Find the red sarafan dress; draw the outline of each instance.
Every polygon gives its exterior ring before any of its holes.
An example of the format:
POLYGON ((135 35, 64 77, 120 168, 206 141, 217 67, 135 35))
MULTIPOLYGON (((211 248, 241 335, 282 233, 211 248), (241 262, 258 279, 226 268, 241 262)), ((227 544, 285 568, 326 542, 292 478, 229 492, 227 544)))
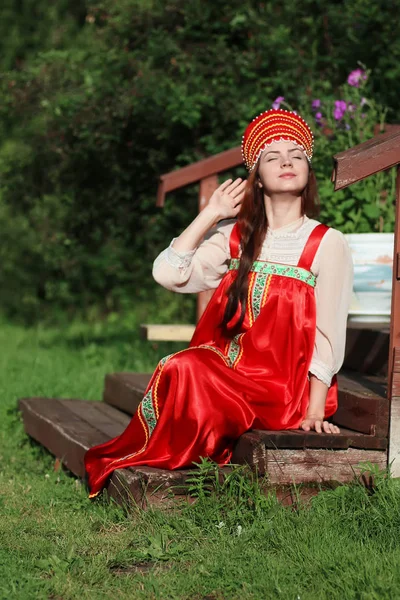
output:
MULTIPOLYGON (((142 401, 127 428, 120 436, 89 450, 84 458, 92 497, 103 488, 113 470, 141 465, 170 469, 189 467, 201 457, 208 457, 220 465, 229 462, 235 441, 245 432, 251 429, 281 430, 298 428, 305 417, 309 402, 309 367, 313 352, 316 328, 315 277, 310 269, 320 243, 329 227, 319 224, 311 231, 297 266, 255 261, 250 272, 246 314, 240 333, 232 339, 224 338, 219 327, 225 310, 228 288, 237 275, 240 239, 237 224, 233 228, 230 238, 231 260, 229 270, 222 279, 196 329, 189 348, 166 357, 160 361, 152 377, 142 401)), ((337 383, 334 375, 327 397, 325 417, 331 416, 337 408, 337 383)))

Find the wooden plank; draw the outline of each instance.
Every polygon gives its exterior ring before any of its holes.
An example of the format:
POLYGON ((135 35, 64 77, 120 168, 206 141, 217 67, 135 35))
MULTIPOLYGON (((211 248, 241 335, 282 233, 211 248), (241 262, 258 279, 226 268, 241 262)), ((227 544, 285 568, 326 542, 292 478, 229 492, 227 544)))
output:
MULTIPOLYGON (((251 433, 256 435, 260 443, 264 444, 266 448, 298 449, 305 448, 332 449, 345 449, 352 447, 362 449, 387 449, 387 439, 364 434, 341 427, 340 434, 320 434, 316 432, 307 432, 300 430, 284 430, 280 431, 260 430, 253 430, 251 433)), ((241 437, 246 437, 246 433, 241 437)))
POLYGON ((339 391, 338 408, 332 419, 339 427, 343 427, 363 433, 384 437, 388 436, 389 405, 386 395, 386 380, 382 378, 363 375, 356 372, 346 371, 342 371, 338 376, 338 385, 339 391))
MULTIPOLYGON (((333 419, 337 425, 365 434, 386 437, 388 429, 388 404, 386 396, 385 378, 379 378, 348 371, 344 371, 338 375, 339 395, 339 407, 333 419)), ((104 397, 105 402, 109 403, 131 415, 136 411, 138 405, 142 399, 152 374, 117 374, 107 375, 104 397)))
POLYGON ((146 389, 152 374, 134 373, 115 373, 106 375, 103 396, 104 402, 119 409, 130 415, 134 414, 143 398, 146 389))
POLYGON ((359 474, 359 465, 363 463, 370 463, 383 469, 386 467, 387 455, 386 451, 363 450, 351 448, 347 450, 267 450, 266 465, 270 483, 277 483, 281 484, 337 481, 343 483, 351 481, 359 474))
POLYGON ((160 181, 157 196, 157 206, 160 207, 164 206, 165 198, 166 193, 199 181, 210 176, 220 173, 243 164, 240 146, 232 149, 225 151, 192 164, 160 176, 160 181))
POLYGON ((261 475, 268 475, 270 483, 277 484, 302 483, 312 482, 335 481, 345 482, 353 479, 356 472, 355 467, 361 463, 371 462, 385 468, 387 459, 387 452, 383 450, 376 450, 349 448, 344 450, 306 448, 296 449, 268 448, 256 430, 243 435, 236 445, 232 462, 239 464, 247 464, 261 475))
MULTIPOLYGON (((388 460, 394 477, 400 477, 400 281, 397 276, 397 269, 393 269, 392 286, 391 319, 389 350, 388 380, 389 384, 388 395, 390 406, 390 417, 389 450, 388 460)), ((394 260, 400 252, 400 165, 397 170, 396 191, 396 206, 394 250, 394 260)))
POLYGON ((389 444, 388 462, 391 467, 391 472, 394 477, 400 477, 400 347, 395 347, 393 353, 393 369, 391 387, 389 396, 390 398, 390 421, 389 444))
MULTIPOLYGON (((217 188, 219 184, 217 175, 210 175, 201 179, 200 184, 198 206, 199 214, 208 204, 212 195, 217 188)), ((213 295, 214 289, 201 292, 197 295, 197 306, 196 315, 197 321, 199 321, 213 295)))
MULTIPOLYGON (((167 480, 166 484, 154 478, 153 483, 149 483, 146 473, 143 472, 145 468, 137 468, 116 470, 113 474, 107 488, 108 495, 118 503, 128 507, 135 506, 145 510, 151 507, 158 507, 164 510, 176 507, 177 502, 195 502, 197 498, 189 497, 187 490, 188 483, 187 479, 193 472, 193 470, 178 471, 174 472, 168 471, 168 475, 177 473, 177 480, 167 480)), ((303 503, 308 501, 322 490, 327 489, 332 489, 332 481, 319 481, 317 486, 313 481, 306 483, 292 481, 288 484, 273 484, 264 480, 260 483, 265 494, 271 492, 275 493, 280 503, 289 506, 298 505, 299 501, 303 503), (301 487, 294 489, 292 483, 302 483, 301 487)), ((230 466, 220 468, 221 479, 231 471, 230 466)), ((163 470, 155 470, 159 472, 163 478, 163 470)), ((353 472, 357 475, 356 467, 353 472)), ((352 473, 349 480, 353 479, 352 473)))
POLYGON ((141 324, 140 329, 141 337, 146 340, 151 341, 173 341, 190 342, 191 339, 195 330, 195 325, 175 324, 170 325, 152 324, 141 324))
POLYGON ((153 506, 161 506, 165 508, 176 501, 176 496, 180 496, 187 499, 187 480, 193 472, 193 469, 169 471, 164 469, 159 469, 143 466, 133 468, 116 470, 112 475, 107 487, 107 493, 120 504, 130 505, 134 504, 143 509, 153 506))
POLYGON ((131 417, 109 405, 102 402, 90 402, 71 400, 66 400, 60 399, 58 402, 67 408, 85 422, 93 426, 107 437, 108 440, 120 434, 129 424, 131 417))
MULTIPOLYGON (((389 353, 389 363, 388 374, 390 385, 391 386, 393 368, 394 352, 396 347, 400 347, 400 281, 397 277, 396 269, 393 269, 392 282, 392 292, 391 311, 390 330, 389 353)), ((400 165, 397 170, 396 191, 396 207, 395 220, 394 243, 394 265, 396 264, 395 260, 398 253, 400 253, 400 165)), ((390 393, 392 391, 390 386, 390 393)))
POLYGON ((389 352, 389 330, 385 331, 373 330, 366 327, 360 329, 347 327, 345 354, 343 365, 343 369, 351 369, 361 373, 368 373, 378 375, 387 375, 389 352))
MULTIPOLYGON (((25 431, 64 463, 67 468, 80 477, 84 477, 84 467, 83 458, 86 451, 92 446, 100 444, 122 432, 123 427, 116 423, 113 432, 105 433, 99 430, 94 426, 83 420, 81 416, 72 411, 70 406, 64 401, 48 398, 28 398, 19 400, 19 407, 22 413, 25 431)), ((70 402, 82 403, 82 405, 91 405, 96 403, 75 400, 70 402)))
POLYGON ((334 171, 332 177, 335 190, 342 189, 373 174, 392 167, 396 165, 400 162, 400 132, 396 130, 381 134, 334 156, 334 171))
MULTIPOLYGON (((111 407, 106 408, 100 403, 76 400, 62 400, 43 398, 21 399, 19 405, 22 412, 26 431, 60 459, 76 475, 84 477, 83 457, 89 447, 103 442, 121 432, 124 422, 117 422, 116 415, 117 411, 111 407)), ((265 441, 269 432, 253 432, 243 435, 235 450, 234 462, 241 464, 247 463, 261 475, 268 474, 270 482, 281 484, 332 481, 348 481, 352 479, 357 463, 368 462, 384 466, 387 460, 385 451, 359 450, 352 448, 344 450, 301 449, 303 450, 267 448, 265 441), (240 443, 242 450, 238 452, 240 443)), ((144 466, 114 472, 108 487, 110 495, 128 503, 165 503, 171 492, 175 494, 184 494, 186 480, 191 470, 168 471, 144 466)), ((318 434, 307 435, 309 439, 316 438, 318 434)))

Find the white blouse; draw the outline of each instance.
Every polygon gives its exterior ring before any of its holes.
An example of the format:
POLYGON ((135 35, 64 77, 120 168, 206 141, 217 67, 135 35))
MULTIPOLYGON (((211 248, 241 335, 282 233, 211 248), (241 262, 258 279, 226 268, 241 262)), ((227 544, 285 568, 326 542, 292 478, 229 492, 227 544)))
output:
MULTIPOLYGON (((353 266, 350 248, 344 236, 340 231, 330 228, 323 238, 311 266, 311 271, 317 277, 315 289, 316 309, 316 334, 314 351, 309 371, 329 387, 333 376, 339 371, 344 359, 347 317, 352 296, 353 278, 353 266)), ((170 290, 183 293, 194 293, 216 288, 228 269, 230 259, 229 238, 236 220, 223 220, 209 231, 197 249, 189 252, 176 252, 173 247, 173 242, 155 259, 153 267, 153 277, 161 285, 170 290)), ((258 259, 282 264, 297 265, 309 235, 319 222, 305 216, 285 226, 271 231, 269 227, 258 259)))

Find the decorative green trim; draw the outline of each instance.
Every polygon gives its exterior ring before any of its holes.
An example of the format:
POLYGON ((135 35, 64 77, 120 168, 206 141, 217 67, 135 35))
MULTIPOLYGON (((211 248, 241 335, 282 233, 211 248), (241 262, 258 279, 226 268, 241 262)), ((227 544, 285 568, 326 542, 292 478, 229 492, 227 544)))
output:
POLYGON ((252 298, 251 307, 254 321, 259 316, 261 309, 261 303, 262 299, 265 289, 266 283, 268 276, 267 274, 263 273, 256 272, 256 275, 253 287, 252 294, 252 298))
POLYGON ((149 437, 150 437, 157 423, 157 419, 153 404, 152 395, 153 389, 153 385, 143 399, 141 403, 141 410, 144 418, 147 424, 149 431, 149 437))
POLYGON ((204 344, 201 345, 196 348, 198 348, 207 349, 212 351, 218 355, 219 357, 223 359, 226 364, 227 364, 227 358, 222 351, 218 348, 210 345, 204 344))
POLYGON ((240 338, 245 334, 243 333, 239 334, 238 334, 230 341, 229 346, 227 352, 227 358, 231 367, 233 367, 240 354, 241 350, 241 346, 239 342, 240 338))
MULTIPOLYGON (((302 281, 314 288, 316 284, 316 277, 311 272, 293 265, 283 265, 275 263, 271 263, 266 261, 255 261, 252 266, 251 271, 254 272, 266 275, 270 274, 292 278, 302 281)), ((236 258, 230 260, 229 270, 238 270, 240 260, 236 258)))
POLYGON ((174 353, 172 353, 162 358, 159 362, 159 367, 162 368, 169 359, 173 356, 174 356, 174 353))

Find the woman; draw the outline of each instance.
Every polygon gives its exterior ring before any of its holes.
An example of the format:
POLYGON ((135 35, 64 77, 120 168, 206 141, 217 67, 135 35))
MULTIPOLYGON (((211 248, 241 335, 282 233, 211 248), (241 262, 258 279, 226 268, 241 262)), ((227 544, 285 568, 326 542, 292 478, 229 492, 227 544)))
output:
POLYGON ((352 288, 352 262, 349 248, 343 235, 311 218, 316 211, 316 182, 311 166, 313 138, 310 128, 299 115, 285 110, 268 110, 249 123, 242 141, 243 159, 250 173, 248 180, 225 181, 214 193, 208 205, 187 228, 154 262, 153 275, 161 285, 178 292, 194 292, 217 288, 196 329, 189 348, 160 360, 138 410, 121 436, 88 451, 85 459, 92 496, 97 495, 114 469, 144 464, 167 469, 188 467, 205 455, 221 465, 230 461, 234 441, 249 429, 299 429, 338 434, 340 430, 327 420, 337 409, 337 373, 343 361, 347 316, 352 288))

